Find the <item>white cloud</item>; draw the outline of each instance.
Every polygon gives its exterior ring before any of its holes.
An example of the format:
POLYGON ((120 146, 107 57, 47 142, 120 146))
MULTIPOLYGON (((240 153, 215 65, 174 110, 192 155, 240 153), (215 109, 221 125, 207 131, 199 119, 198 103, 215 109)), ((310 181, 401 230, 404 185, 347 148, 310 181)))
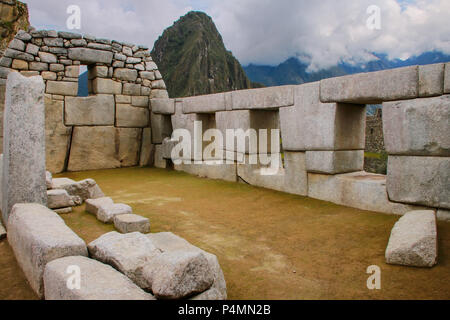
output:
POLYGON ((204 9, 212 17, 223 37, 226 45, 242 63, 277 64, 294 55, 301 56, 311 64, 311 69, 324 68, 335 64, 340 61, 366 61, 374 58, 370 52, 385 53, 391 58, 403 58, 433 50, 438 50, 450 55, 450 25, 447 20, 450 15, 450 0, 418 0, 414 1, 378 0, 323 0, 319 1, 301 0, 170 0, 166 1, 144 0, 28 0, 32 24, 38 27, 51 26, 60 29, 64 28, 67 17, 65 10, 69 4, 79 4, 82 10, 82 32, 102 37, 111 38, 152 46, 159 35, 178 18, 193 8, 204 9), (368 15, 366 11, 371 4, 381 7, 381 30, 370 30, 365 26, 368 15))

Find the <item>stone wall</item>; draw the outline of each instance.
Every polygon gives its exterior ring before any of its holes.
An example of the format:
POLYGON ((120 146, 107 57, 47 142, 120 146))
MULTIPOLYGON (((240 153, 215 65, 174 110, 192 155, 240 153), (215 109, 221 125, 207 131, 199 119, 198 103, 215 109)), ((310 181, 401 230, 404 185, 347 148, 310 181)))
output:
POLYGON ((44 79, 45 87, 47 169, 53 173, 87 170, 125 167, 152 164, 152 145, 147 142, 151 140, 149 98, 168 98, 165 85, 147 47, 72 33, 42 30, 29 32, 19 31, 9 45, 0 61, 0 96, 2 102, 0 112, 3 112, 3 93, 7 75, 11 72, 18 72, 26 76, 40 75, 44 79), (87 65, 89 76, 88 84, 89 97, 77 97, 80 65, 87 65))
MULTIPOLYGON (((251 165, 242 161, 252 154, 247 148, 245 154, 238 154, 236 149, 224 151, 224 158, 235 162, 220 164, 184 164, 175 166, 175 170, 182 170, 202 177, 245 182, 253 185, 314 198, 371 211, 400 214, 425 206, 440 212, 443 217, 450 207, 448 200, 450 196, 450 129, 449 125, 450 95, 450 63, 427 66, 417 66, 323 80, 319 82, 295 86, 287 86, 238 91, 195 97, 172 99, 152 99, 152 125, 155 148, 155 165, 162 168, 168 167, 171 160, 171 150, 177 142, 170 139, 170 131, 182 128, 194 133, 194 121, 201 121, 204 130, 214 128, 221 130, 237 128, 246 129, 277 128, 281 130, 284 163, 275 175, 263 175, 264 164, 251 165), (389 155, 388 176, 363 172, 366 143, 366 129, 373 130, 375 144, 368 147, 379 152, 385 145, 389 155), (366 126, 366 104, 382 104, 384 111, 366 126)), ((205 145, 202 141, 197 141, 198 145, 205 145)))

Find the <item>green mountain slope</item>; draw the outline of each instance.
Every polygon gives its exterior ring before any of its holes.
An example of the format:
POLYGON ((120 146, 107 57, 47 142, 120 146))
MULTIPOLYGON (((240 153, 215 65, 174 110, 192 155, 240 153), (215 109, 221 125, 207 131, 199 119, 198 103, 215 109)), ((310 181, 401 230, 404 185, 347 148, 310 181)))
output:
POLYGON ((157 64, 164 78, 170 97, 182 97, 222 92, 233 90, 250 88, 251 84, 238 60, 226 49, 221 36, 211 18, 202 12, 190 12, 177 21, 163 33, 155 43, 152 53, 152 57, 157 64))

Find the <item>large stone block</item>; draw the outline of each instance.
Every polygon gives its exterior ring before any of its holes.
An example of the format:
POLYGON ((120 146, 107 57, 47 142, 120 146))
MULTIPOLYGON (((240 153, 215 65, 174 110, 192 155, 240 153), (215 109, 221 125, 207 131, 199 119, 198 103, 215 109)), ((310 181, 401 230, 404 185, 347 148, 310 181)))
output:
POLYGON ((418 89, 419 77, 418 66, 407 67, 368 73, 364 73, 322 80, 320 86, 320 100, 325 103, 334 102, 338 102, 364 104, 378 104, 385 101, 390 101, 416 98, 419 94, 418 89))
POLYGON ((84 48, 69 48, 68 53, 69 59, 80 61, 83 65, 84 64, 88 65, 94 63, 102 63, 110 65, 113 57, 113 53, 107 51, 99 50, 84 48))
POLYGON ((51 209, 58 209, 70 207, 74 207, 75 203, 73 199, 68 193, 66 190, 59 189, 55 189, 53 190, 49 190, 47 191, 48 201, 48 207, 51 209))
POLYGON ((222 93, 215 94, 183 98, 183 113, 213 113, 219 111, 226 111, 225 102, 225 95, 226 94, 222 93))
POLYGON ((282 86, 278 87, 272 87, 256 89, 232 91, 232 110, 270 109, 277 109, 281 107, 292 106, 294 103, 294 96, 293 92, 294 86, 282 86))
POLYGON ((140 154, 140 158, 139 165, 142 167, 150 166, 153 164, 154 152, 154 146, 152 143, 152 135, 151 128, 144 128, 143 130, 141 146, 140 154))
POLYGON ((70 195, 74 197, 79 197, 83 201, 90 199, 96 199, 104 197, 104 194, 94 179, 87 179, 77 182, 71 179, 63 178, 54 178, 52 181, 52 189, 63 189, 67 191, 70 195))
POLYGON ((50 81, 47 81, 46 93, 50 94, 68 96, 77 96, 78 92, 78 83, 76 82, 51 81, 50 81))
POLYGON ((364 150, 358 150, 354 151, 306 151, 306 164, 308 172, 330 174, 334 174, 354 172, 363 171, 364 165, 364 150))
MULTIPOLYGON (((214 274, 214 282, 210 290, 217 290, 216 295, 212 296, 213 300, 227 300, 227 289, 224 276, 218 260, 216 256, 201 249, 191 244, 184 239, 179 237, 172 233, 168 232, 164 232, 162 233, 158 233, 148 234, 147 236, 157 248, 163 252, 173 252, 182 251, 189 252, 187 251, 202 252, 206 257, 210 267, 214 274)), ((204 300, 210 300, 205 296, 200 295, 193 298, 194 299, 197 297, 204 300)))
POLYGON ((125 234, 121 234, 117 232, 111 232, 102 236, 89 244, 88 249, 91 256, 97 260, 110 265, 130 278, 136 284, 145 290, 151 289, 151 285, 144 276, 143 271, 145 265, 159 256, 161 252, 146 236, 138 232, 125 234))
POLYGON ((65 97, 65 125, 70 126, 87 126, 91 125, 102 126, 110 126, 114 125, 115 117, 115 105, 114 96, 110 95, 95 95, 97 96, 81 97, 65 97))
POLYGON ((419 66, 419 97, 426 97, 442 95, 444 91, 444 72, 445 66, 442 62, 441 64, 435 64, 429 65, 419 66))
POLYGON ((304 196, 308 196, 308 177, 306 167, 306 157, 305 153, 299 152, 292 152, 284 151, 284 156, 285 178, 283 192, 304 196))
POLYGON ((116 128, 112 127, 74 127, 69 163, 68 164, 68 171, 80 171, 106 169, 119 168, 121 165, 116 149, 116 128))
POLYGON ((383 106, 383 119, 384 137, 386 149, 389 154, 398 155, 429 156, 450 156, 450 95, 431 98, 422 98, 418 99, 384 103, 383 106))
POLYGON ((17 204, 13 207, 8 224, 8 241, 13 250, 19 265, 22 269, 29 283, 40 299, 44 297, 43 279, 44 269, 47 263, 60 258, 70 256, 87 256, 87 250, 85 242, 74 233, 55 212, 41 205, 35 204, 17 204))
POLYGON ((67 257, 55 260, 47 264, 44 274, 45 298, 47 300, 113 300, 156 300, 151 294, 145 292, 137 286, 127 277, 110 266, 89 258, 80 256, 75 257, 67 257), (72 290, 68 288, 67 284, 70 280, 71 274, 66 272, 72 266, 77 266, 81 269, 80 289, 72 290))
POLYGON ((222 180, 232 182, 237 182, 237 173, 236 164, 225 164, 227 163, 219 164, 188 164, 182 163, 182 164, 174 166, 176 171, 183 171, 196 176, 203 178, 218 180, 222 180))
POLYGON ((19 203, 32 203, 47 204, 46 183, 45 144, 45 120, 44 97, 44 84, 41 77, 26 78, 16 72, 9 74, 6 89, 6 98, 4 116, 4 124, 2 194, 2 209, 3 221, 7 223, 9 214, 14 204, 19 203))
POLYGON ((161 144, 165 138, 170 138, 172 134, 172 124, 171 117, 167 115, 160 114, 156 114, 152 112, 151 115, 152 140, 153 144, 161 144))
POLYGON ((122 233, 127 233, 138 232, 146 234, 150 232, 150 219, 138 215, 132 214, 125 214, 123 215, 119 215, 114 217, 114 225, 117 230, 122 233))
POLYGON ((46 144, 46 162, 47 170, 53 173, 60 173, 65 171, 69 151, 71 135, 72 135, 72 127, 66 127, 63 122, 64 116, 64 102, 55 100, 45 97, 45 122, 46 144))
POLYGON ((174 99, 151 99, 150 102, 151 109, 153 113, 167 115, 171 115, 175 113, 175 103, 174 99))
POLYGON ((385 254, 386 262, 390 264, 419 267, 432 267, 437 263, 438 247, 436 217, 435 211, 414 211, 406 214, 396 223, 392 231, 385 254))
POLYGON ((295 86, 294 94, 295 104, 293 107, 280 108, 280 119, 283 149, 291 151, 325 151, 348 150, 360 150, 365 148, 365 128, 366 110, 363 105, 328 103, 321 103, 319 100, 319 82, 295 86))
POLYGON ((117 68, 114 70, 114 74, 113 77, 122 80, 129 81, 133 82, 136 81, 138 74, 137 70, 130 69, 126 68, 117 68))
POLYGON ((137 166, 139 162, 139 157, 142 135, 142 129, 136 128, 117 128, 116 131, 117 139, 119 143, 119 158, 122 167, 128 167, 137 166))
POLYGON ((156 168, 165 169, 167 168, 167 161, 165 158, 164 160, 162 146, 161 144, 157 144, 156 146, 155 144, 155 154, 154 165, 156 168))
POLYGON ((392 201, 411 204, 424 205, 430 207, 450 209, 450 157, 422 157, 400 156, 389 156, 388 165, 387 190, 392 201))
POLYGON ((138 128, 147 127, 149 124, 149 110, 144 108, 134 107, 130 105, 124 104, 116 104, 116 126, 119 127, 138 128))
POLYGON ((364 172, 358 172, 352 173, 336 175, 326 175, 322 174, 308 173, 308 196, 315 199, 332 202, 337 204, 370 211, 403 215, 407 212, 422 208, 418 207, 391 202, 388 197, 386 189, 386 177, 381 175, 372 174, 364 172))
POLYGON ((118 95, 122 94, 122 83, 120 82, 115 81, 111 79, 95 78, 92 82, 92 89, 93 93, 98 94, 113 94, 118 95))

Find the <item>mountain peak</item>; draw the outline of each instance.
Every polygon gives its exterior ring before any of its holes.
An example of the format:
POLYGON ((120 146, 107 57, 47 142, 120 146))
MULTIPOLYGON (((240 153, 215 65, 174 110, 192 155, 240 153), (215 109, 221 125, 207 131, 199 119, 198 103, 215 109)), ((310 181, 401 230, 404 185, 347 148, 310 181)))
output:
POLYGON ((175 22, 171 27, 167 28, 155 43, 152 53, 153 58, 158 65, 163 75, 168 90, 171 97, 181 97, 222 92, 233 90, 250 88, 250 82, 240 64, 225 47, 222 37, 218 31, 211 17, 201 11, 191 11, 175 22))

